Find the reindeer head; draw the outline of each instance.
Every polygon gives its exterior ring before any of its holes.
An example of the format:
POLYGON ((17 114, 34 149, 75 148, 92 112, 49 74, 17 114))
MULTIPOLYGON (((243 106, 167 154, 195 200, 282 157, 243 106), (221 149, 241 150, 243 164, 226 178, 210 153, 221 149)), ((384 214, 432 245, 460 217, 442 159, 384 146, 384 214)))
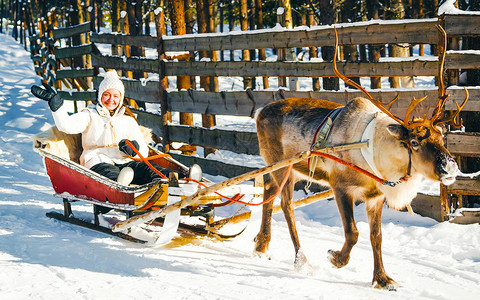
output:
POLYGON ((468 100, 468 92, 465 88, 466 94, 466 98, 461 106, 457 104, 457 110, 449 116, 445 115, 444 107, 446 100, 449 96, 446 92, 443 82, 443 70, 445 59, 446 41, 446 33, 443 28, 437 25, 438 30, 442 33, 444 48, 439 66, 439 84, 440 94, 438 102, 429 119, 425 114, 423 118, 411 118, 410 116, 416 106, 426 98, 426 96, 419 99, 414 98, 408 108, 404 119, 403 120, 386 109, 397 100, 398 96, 387 104, 383 103, 379 100, 372 97, 363 87, 338 72, 336 62, 338 43, 338 38, 336 28, 334 28, 336 38, 333 65, 335 74, 346 83, 362 91, 371 102, 381 111, 386 114, 399 124, 390 124, 386 130, 403 145, 408 150, 409 156, 409 173, 411 167, 429 179, 440 181, 446 185, 453 183, 458 172, 458 167, 452 156, 444 145, 444 125, 448 123, 455 128, 462 127, 462 120, 458 118, 460 112, 468 100))

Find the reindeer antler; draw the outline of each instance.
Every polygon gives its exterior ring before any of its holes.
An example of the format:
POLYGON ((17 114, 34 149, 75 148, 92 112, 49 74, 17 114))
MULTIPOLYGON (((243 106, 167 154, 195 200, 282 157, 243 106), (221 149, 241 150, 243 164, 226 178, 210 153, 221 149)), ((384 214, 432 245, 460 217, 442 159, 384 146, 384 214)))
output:
POLYGON ((355 82, 340 73, 337 68, 336 61, 338 50, 338 36, 336 28, 334 26, 335 38, 335 52, 333 62, 333 68, 336 75, 346 83, 360 90, 376 107, 396 121, 407 128, 412 129, 420 127, 424 127, 430 129, 439 134, 441 133, 436 126, 443 123, 451 122, 454 127, 462 127, 463 121, 457 117, 467 102, 469 95, 467 90, 465 87, 466 97, 462 105, 460 107, 456 102, 457 110, 449 117, 443 116, 444 112, 444 107, 446 100, 449 96, 446 92, 443 80, 443 72, 446 54, 447 38, 445 30, 441 26, 436 25, 437 29, 442 33, 443 41, 443 50, 440 63, 439 64, 439 88, 441 92, 439 98, 439 100, 432 114, 432 118, 428 119, 425 114, 423 119, 409 120, 411 114, 416 106, 425 99, 427 96, 417 99, 414 97, 406 112, 405 119, 403 120, 392 113, 386 108, 395 102, 398 98, 398 96, 393 99, 390 103, 386 104, 377 99, 374 99, 365 89, 355 82))
POLYGON ((450 122, 452 126, 458 128, 462 126, 463 120, 458 118, 460 112, 463 108, 468 100, 469 96, 468 90, 464 87, 466 95, 465 100, 460 107, 456 102, 457 110, 449 117, 441 116, 444 111, 444 106, 446 101, 449 96, 446 92, 443 80, 443 72, 445 61, 447 45, 447 36, 445 31, 440 25, 436 25, 437 29, 441 32, 443 40, 443 50, 440 64, 439 65, 439 88, 441 92, 437 105, 432 114, 431 120, 434 127, 434 130, 438 132, 435 127, 435 125, 450 122))
POLYGON ((338 52, 338 36, 336 27, 334 25, 335 39, 335 46, 333 62, 333 69, 336 76, 346 83, 360 90, 376 107, 399 123, 404 125, 404 121, 392 113, 386 108, 394 103, 398 99, 397 95, 390 103, 386 104, 382 102, 378 99, 374 99, 373 96, 360 85, 345 76, 338 71, 336 61, 337 56, 338 52))

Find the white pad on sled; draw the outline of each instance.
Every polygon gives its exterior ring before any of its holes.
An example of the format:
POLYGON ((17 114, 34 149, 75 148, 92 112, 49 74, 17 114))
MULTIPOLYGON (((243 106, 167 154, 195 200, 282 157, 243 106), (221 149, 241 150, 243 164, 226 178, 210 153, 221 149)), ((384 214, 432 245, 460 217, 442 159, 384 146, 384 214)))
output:
MULTIPOLYGON (((177 231, 179 224, 180 218, 180 214, 181 210, 180 209, 173 211, 165 216, 164 222, 161 231, 158 235, 157 239, 155 243, 157 245, 161 245, 166 243, 170 241, 175 235, 177 231)), ((167 200, 167 206, 175 203, 181 201, 181 197, 169 196, 167 200)))

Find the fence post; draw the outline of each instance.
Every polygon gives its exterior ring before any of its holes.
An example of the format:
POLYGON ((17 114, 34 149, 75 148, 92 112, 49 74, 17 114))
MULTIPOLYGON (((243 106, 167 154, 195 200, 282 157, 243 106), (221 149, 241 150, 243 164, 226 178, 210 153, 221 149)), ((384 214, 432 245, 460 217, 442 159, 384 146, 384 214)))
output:
POLYGON ((158 59, 159 89, 159 93, 161 109, 161 123, 163 152, 168 153, 170 150, 170 145, 168 129, 168 123, 171 119, 171 115, 168 109, 168 95, 167 91, 168 85, 168 80, 165 74, 165 62, 164 64, 165 53, 163 45, 163 37, 165 26, 164 21, 163 8, 163 4, 160 9, 161 11, 155 10, 155 19, 157 35, 157 47, 158 59))
MULTIPOLYGON (((285 12, 283 7, 279 7, 277 10, 277 26, 279 25, 283 27, 284 27, 285 21, 285 12)), ((280 48, 278 49, 277 50, 277 61, 285 61, 286 57, 286 49, 284 48, 280 48)), ((278 87, 286 87, 287 85, 287 80, 285 76, 279 76, 278 79, 278 87)))

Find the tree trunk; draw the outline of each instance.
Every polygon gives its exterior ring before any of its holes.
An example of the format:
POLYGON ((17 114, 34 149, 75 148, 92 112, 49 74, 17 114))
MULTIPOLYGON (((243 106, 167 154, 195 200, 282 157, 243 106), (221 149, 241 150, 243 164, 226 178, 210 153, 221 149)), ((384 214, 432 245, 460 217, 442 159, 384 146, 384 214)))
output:
MULTIPOLYGON (((256 23, 257 29, 263 29, 264 27, 263 20, 263 16, 262 1, 260 0, 255 0, 256 2, 256 11, 255 9, 256 23)), ((260 61, 264 61, 266 60, 266 56, 265 49, 259 49, 259 59, 260 61)), ((263 88, 268 90, 269 86, 268 77, 264 76, 266 77, 261 78, 263 79, 263 88)))
POLYGON ((14 0, 12 0, 13 2, 13 19, 14 21, 13 32, 12 34, 15 40, 18 41, 18 30, 17 26, 18 16, 18 2, 14 0))
MULTIPOLYGON (((284 26, 288 29, 293 29, 293 23, 292 14, 291 1, 289 0, 280 0, 280 2, 285 11, 284 22, 285 22, 284 26)), ((286 61, 296 61, 295 48, 286 48, 285 51, 285 57, 286 61)), ((295 91, 293 90, 298 90, 298 78, 296 77, 289 77, 288 84, 290 90, 295 91)))
MULTIPOLYGON (((404 19, 405 13, 404 6, 402 0, 390 0, 390 4, 387 8, 390 13, 388 15, 390 20, 395 20, 404 19)), ((414 87, 414 81, 413 76, 397 76, 393 77, 390 77, 390 84, 392 88, 407 87, 414 87)), ((391 45, 389 48, 391 57, 409 57, 410 53, 408 46, 409 45, 403 44, 399 45, 391 45)))
MULTIPOLYGON (((232 32, 234 29, 234 7, 234 2, 232 1, 228 1, 228 18, 229 28, 229 32, 232 32)), ((235 57, 234 52, 234 50, 230 50, 230 61, 234 61, 235 57)))
MULTIPOLYGON (((194 32, 195 19, 194 16, 194 8, 193 10, 194 5, 193 0, 184 0, 184 6, 186 9, 185 13, 186 33, 189 34, 193 34, 194 32)), ((197 84, 196 83, 196 76, 190 76, 190 82, 192 89, 196 89, 197 84)), ((190 61, 195 61, 195 51, 189 51, 190 61)))
MULTIPOLYGON (((196 0, 197 21, 198 33, 207 33, 208 21, 208 0, 196 0)), ((209 92, 209 86, 210 80, 208 76, 200 76, 200 87, 209 92)), ((200 60, 208 57, 208 52, 204 50, 202 51, 198 51, 200 60)))
MULTIPOLYGON (((277 22, 281 27, 285 26, 285 12, 283 8, 281 9, 283 10, 277 10, 277 22)), ((285 61, 286 59, 286 49, 284 48, 280 48, 278 49, 277 50, 277 61, 285 61)), ((287 85, 287 78, 284 76, 279 76, 278 79, 278 87, 286 87, 287 85)))
MULTIPOLYGON (((185 19, 184 12, 185 14, 184 5, 184 0, 171 0, 173 1, 168 1, 169 5, 170 17, 173 35, 182 35, 186 34, 186 28, 185 19)), ((183 89, 188 90, 191 86, 190 80, 189 76, 177 76, 177 87, 179 91, 183 89)), ((180 124, 185 125, 194 125, 192 113, 186 113, 180 112, 180 124)), ((194 154, 194 150, 189 152, 184 152, 187 154, 194 154)))
MULTIPOLYGON (((119 23, 120 15, 120 5, 119 0, 112 0, 111 20, 112 24, 112 32, 121 32, 120 29, 120 21, 119 23)), ((112 44, 112 55, 115 56, 120 56, 121 54, 121 46, 112 44)))
POLYGON ((97 27, 97 32, 100 32, 103 24, 102 4, 102 0, 94 0, 95 2, 96 13, 97 27))
MULTIPOLYGON (((328 25, 335 24, 337 19, 336 14, 333 7, 330 2, 330 0, 319 0, 320 17, 321 15, 320 23, 324 25, 328 25)), ((326 90, 339 90, 339 79, 336 77, 324 77, 323 80, 323 88, 326 90)), ((322 59, 325 61, 333 61, 334 51, 334 47, 330 46, 325 46, 321 48, 322 54, 322 59)), ((336 3, 337 0, 334 0, 331 2, 336 3)))
MULTIPOLYGON (((79 24, 79 15, 78 4, 78 0, 70 0, 70 9, 69 13, 70 21, 69 26, 74 26, 79 24)), ((84 63, 82 57, 76 57, 72 58, 72 68, 75 68, 74 69, 78 67, 82 68, 84 67, 84 63)), ((78 46, 82 44, 82 42, 81 35, 76 35, 71 38, 72 42, 72 46, 78 46)))
MULTIPOLYGON (((367 11, 368 19, 379 19, 379 0, 367 0, 367 11)), ((368 46, 368 58, 370 62, 378 62, 380 59, 380 46, 373 44, 368 46)), ((370 85, 371 89, 381 89, 381 77, 370 77, 370 85)))
MULTIPOLYGON (((157 37, 165 36, 166 34, 165 16, 164 11, 165 6, 164 4, 164 0, 160 0, 158 4, 158 5, 161 9, 155 13, 157 13, 155 16, 156 31, 157 37)), ((159 74, 162 82, 160 83, 165 91, 168 87, 168 78, 162 74, 159 74)), ((166 122, 172 122, 171 112, 165 109, 165 117, 162 116, 162 118, 165 118, 166 122)), ((162 53, 158 53, 160 60, 164 55, 163 50, 162 48, 162 53)), ((163 107, 162 110, 163 112, 163 107)))
MULTIPOLYGON (((198 33, 203 33, 212 32, 213 29, 210 23, 210 6, 208 0, 196 0, 197 21, 198 33)), ((206 91, 215 91, 215 87, 211 86, 212 77, 204 76, 200 76, 200 87, 206 91)), ((207 114, 202 114, 202 127, 209 128, 215 126, 215 120, 213 115, 207 114)), ((199 59, 209 58, 213 60, 211 51, 199 51, 199 59)), ((205 152, 205 156, 213 151, 209 150, 205 152)), ((218 80, 216 90, 218 91, 218 80)))
MULTIPOLYGON (((310 9, 308 13, 307 23, 309 27, 317 25, 315 20, 315 16, 313 11, 310 9)), ((311 61, 316 58, 318 58, 318 47, 309 47, 309 51, 310 61, 311 61)), ((314 77, 313 79, 312 77, 312 86, 314 91, 319 91, 320 89, 320 81, 318 77, 314 77)))
MULTIPOLYGON (((342 10, 341 17, 343 23, 350 23, 356 21, 356 13, 357 13, 356 9, 355 2, 351 1, 345 1, 342 6, 342 10)), ((344 45, 343 50, 344 58, 346 62, 358 62, 359 58, 359 54, 356 45, 344 45)), ((350 79, 360 85, 360 77, 349 77, 350 79)))
MULTIPOLYGON (((248 5, 247 0, 240 0, 240 16, 241 30, 244 31, 248 31, 248 5)), ((253 78, 251 77, 245 77, 243 78, 244 88, 253 88, 253 78)), ((248 50, 242 50, 242 60, 245 61, 250 61, 250 51, 248 50)))
MULTIPOLYGON (((127 10, 129 30, 129 34, 132 36, 137 36, 142 34, 142 27, 143 21, 142 6, 140 1, 134 0, 127 0, 127 10)), ((139 46, 134 45, 130 45, 130 56, 138 57, 142 57, 146 55, 144 55, 144 48, 139 46)), ((133 79, 145 78, 145 72, 136 71, 132 73, 133 79)), ((135 101, 131 101, 130 105, 134 106, 137 105, 140 107, 145 108, 145 103, 138 99, 135 101)))
MULTIPOLYGON (((220 33, 223 33, 224 31, 224 11, 225 9, 224 2, 221 0, 219 6, 220 4, 219 11, 219 25, 220 33)), ((220 60, 222 61, 226 60, 224 58, 224 50, 221 50, 220 53, 220 60)))
POLYGON ((144 34, 147 35, 151 35, 150 30, 151 15, 150 5, 149 1, 144 1, 144 5, 143 9, 145 21, 144 19, 144 29, 145 27, 144 34))
POLYGON ((0 0, 0 33, 3 33, 3 22, 4 24, 3 20, 5 16, 4 11, 5 13, 5 5, 4 0, 0 0))

